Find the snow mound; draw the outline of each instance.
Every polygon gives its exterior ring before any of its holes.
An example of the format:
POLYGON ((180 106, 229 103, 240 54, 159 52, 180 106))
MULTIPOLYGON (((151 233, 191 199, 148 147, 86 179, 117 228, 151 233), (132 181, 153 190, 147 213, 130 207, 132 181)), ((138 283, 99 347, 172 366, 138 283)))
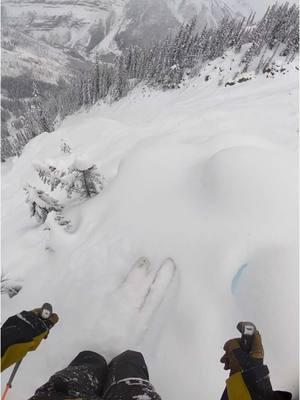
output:
MULTIPOLYGON (((233 215, 240 221, 244 216, 248 225, 253 220, 257 223, 263 220, 268 224, 272 224, 277 225, 277 217, 276 213, 283 214, 287 206, 292 200, 296 200, 295 186, 296 176, 291 175, 289 171, 296 171, 296 160, 287 160, 285 154, 279 151, 271 151, 267 149, 246 146, 244 147, 235 147, 223 150, 213 155, 208 161, 204 167, 204 183, 209 202, 217 205, 222 213, 226 212, 233 215)), ((293 209, 296 213, 296 205, 294 201, 293 209)))

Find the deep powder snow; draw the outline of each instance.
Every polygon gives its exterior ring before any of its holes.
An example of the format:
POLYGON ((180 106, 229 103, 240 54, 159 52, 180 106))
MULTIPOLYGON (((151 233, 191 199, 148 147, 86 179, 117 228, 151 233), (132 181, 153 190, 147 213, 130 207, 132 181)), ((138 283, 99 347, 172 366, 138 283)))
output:
MULTIPOLYGON (((138 90, 113 106, 102 105, 67 119, 56 132, 38 136, 26 146, 21 157, 3 165, 3 270, 12 281, 21 282, 23 287, 19 294, 11 299, 3 295, 3 319, 24 309, 30 309, 50 301, 60 316, 60 321, 39 349, 26 357, 15 380, 12 397, 25 399, 54 372, 64 367, 79 351, 90 349, 104 354, 108 359, 128 348, 141 349, 145 355, 153 383, 164 400, 220 399, 227 375, 219 362, 224 341, 237 334, 235 327, 239 320, 252 320, 262 332, 266 357, 274 387, 297 392, 298 362, 297 178, 297 71, 291 65, 289 73, 270 79, 260 75, 251 81, 231 87, 218 87, 215 80, 204 82, 204 78, 197 78, 181 89, 164 93, 138 90), (69 233, 49 219, 51 230, 45 230, 30 218, 22 187, 27 183, 49 191, 35 173, 32 162, 49 160, 62 165, 83 155, 97 166, 107 180, 103 192, 85 203, 67 199, 58 189, 51 194, 65 203, 65 215, 73 224, 69 233), (178 269, 176 281, 148 327, 137 307, 142 280, 134 281, 130 291, 119 290, 120 284, 134 263, 141 256, 149 257, 153 271, 157 269, 162 260, 170 256, 176 261, 178 269), (59 151, 61 138, 72 147, 72 156, 67 156, 59 151)), ((8 371, 3 374, 3 383, 8 379, 8 371)))

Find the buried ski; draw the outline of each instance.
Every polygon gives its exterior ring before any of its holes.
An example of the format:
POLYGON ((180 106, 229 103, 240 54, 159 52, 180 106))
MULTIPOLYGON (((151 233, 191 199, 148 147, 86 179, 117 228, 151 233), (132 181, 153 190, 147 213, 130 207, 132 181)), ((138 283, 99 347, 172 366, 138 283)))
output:
POLYGON ((153 313, 160 306, 164 299, 167 293, 175 278, 177 267, 173 259, 171 258, 167 258, 162 262, 160 266, 156 272, 152 281, 147 291, 139 308, 141 312, 146 309, 151 309, 153 313))
POLYGON ((142 274, 142 275, 146 276, 149 274, 151 265, 149 259, 146 257, 140 257, 134 264, 120 284, 119 287, 120 288, 142 274))

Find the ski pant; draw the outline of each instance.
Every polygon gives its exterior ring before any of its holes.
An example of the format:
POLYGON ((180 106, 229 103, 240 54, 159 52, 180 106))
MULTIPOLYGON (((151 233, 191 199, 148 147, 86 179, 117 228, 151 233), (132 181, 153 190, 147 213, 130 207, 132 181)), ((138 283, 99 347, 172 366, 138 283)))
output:
POLYGON ((108 369, 108 373, 103 394, 103 400, 131 400, 140 398, 150 400, 161 400, 160 396, 155 391, 149 380, 149 375, 145 361, 141 353, 132 351, 126 351, 113 359, 109 365, 108 369))
POLYGON ((69 366, 53 375, 48 382, 38 389, 35 394, 30 400, 40 400, 44 399, 55 400, 74 399, 78 398, 86 400, 132 400, 140 398, 144 398, 148 400, 161 400, 149 381, 149 375, 145 361, 141 353, 128 350, 117 356, 107 365, 106 360, 100 355, 94 352, 86 351, 79 353, 69 366))

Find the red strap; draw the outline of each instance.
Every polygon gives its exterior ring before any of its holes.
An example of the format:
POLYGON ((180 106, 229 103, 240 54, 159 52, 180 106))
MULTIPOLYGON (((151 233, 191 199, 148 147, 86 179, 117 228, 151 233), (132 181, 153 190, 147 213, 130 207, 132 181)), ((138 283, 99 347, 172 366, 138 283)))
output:
POLYGON ((10 389, 10 386, 7 384, 6 383, 6 387, 4 392, 1 398, 1 400, 5 400, 9 389, 10 389))

